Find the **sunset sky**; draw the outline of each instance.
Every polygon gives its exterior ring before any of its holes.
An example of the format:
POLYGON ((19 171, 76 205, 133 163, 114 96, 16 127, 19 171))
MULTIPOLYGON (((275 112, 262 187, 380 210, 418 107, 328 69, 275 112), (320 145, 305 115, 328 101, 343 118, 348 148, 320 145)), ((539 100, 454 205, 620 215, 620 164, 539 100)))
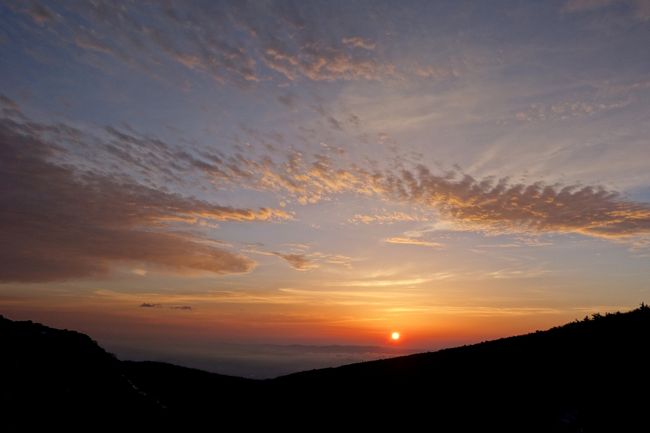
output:
POLYGON ((166 360, 225 373, 261 377, 420 350, 431 350, 550 327, 597 312, 633 309, 650 295, 650 0, 468 1, 94 1, 1 1, 0 8, 0 315, 83 331, 121 358, 166 360))

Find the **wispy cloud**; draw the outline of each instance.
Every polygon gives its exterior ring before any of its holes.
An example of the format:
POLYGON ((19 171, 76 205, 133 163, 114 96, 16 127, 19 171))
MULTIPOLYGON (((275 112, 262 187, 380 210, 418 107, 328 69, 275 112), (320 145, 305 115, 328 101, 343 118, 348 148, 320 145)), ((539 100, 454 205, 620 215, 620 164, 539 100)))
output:
POLYGON ((532 104, 525 109, 517 111, 514 116, 517 121, 524 121, 528 122, 537 121, 560 121, 597 115, 597 114, 617 109, 621 109, 630 104, 630 99, 619 99, 605 102, 585 101, 576 100, 570 101, 561 101, 551 104, 538 103, 532 104))
POLYGON ((341 42, 345 45, 357 48, 361 48, 367 50, 373 50, 377 47, 375 43, 367 39, 357 36, 352 37, 344 37, 341 42))
MULTIPOLYGON (((174 310, 191 311, 192 311, 194 307, 187 305, 172 305, 167 308, 174 310)), ((139 305, 140 308, 162 308, 164 305, 160 303, 156 303, 144 302, 139 305)))
POLYGON ((370 213, 364 214, 356 214, 348 221, 352 223, 358 223, 369 224, 373 223, 384 224, 391 224, 399 222, 419 222, 428 220, 426 216, 419 214, 409 213, 398 211, 388 212, 383 211, 372 214, 370 213))
POLYGON ((507 268, 489 272, 485 273, 485 277, 489 278, 498 279, 513 279, 536 278, 546 275, 551 272, 540 267, 535 268, 507 268))
POLYGON ((318 251, 307 251, 312 247, 302 244, 289 244, 285 246, 291 247, 291 251, 287 252, 271 251, 265 249, 259 245, 251 245, 243 251, 250 253, 271 256, 275 256, 281 258, 294 269, 300 271, 306 271, 319 268, 323 265, 328 265, 350 267, 353 258, 344 255, 336 254, 331 254, 318 251))
POLYGON ((305 271, 316 268, 319 266, 311 260, 304 254, 297 254, 287 253, 273 252, 273 254, 283 259, 293 268, 300 271, 305 271))
POLYGON ((352 280, 328 283, 332 286, 349 287, 377 287, 410 286, 415 286, 432 281, 436 278, 426 277, 419 277, 417 278, 405 278, 383 279, 374 279, 352 280))
POLYGON ((416 238, 401 236, 397 236, 384 239, 384 242, 392 244, 405 245, 411 245, 427 247, 432 248, 440 248, 444 247, 444 244, 439 243, 416 238))

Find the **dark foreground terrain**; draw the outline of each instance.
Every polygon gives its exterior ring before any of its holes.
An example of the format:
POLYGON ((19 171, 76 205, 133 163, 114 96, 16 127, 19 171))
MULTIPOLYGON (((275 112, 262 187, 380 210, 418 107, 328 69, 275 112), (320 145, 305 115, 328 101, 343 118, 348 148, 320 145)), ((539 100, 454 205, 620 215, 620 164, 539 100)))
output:
POLYGON ((31 322, 16 322, 0 317, 0 431, 237 431, 336 430, 457 431, 480 432, 650 432, 650 308, 642 306, 632 312, 603 315, 540 332, 441 351, 299 373, 262 381, 224 376, 162 363, 119 361, 84 334, 51 328, 31 322))

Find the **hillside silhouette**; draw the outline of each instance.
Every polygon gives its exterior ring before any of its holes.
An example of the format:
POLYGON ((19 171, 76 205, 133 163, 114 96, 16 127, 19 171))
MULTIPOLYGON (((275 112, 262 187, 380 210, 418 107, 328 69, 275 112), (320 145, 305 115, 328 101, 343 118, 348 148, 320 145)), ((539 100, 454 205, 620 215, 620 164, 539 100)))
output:
POLYGON ((0 360, 0 404, 4 431, 62 430, 69 431, 106 431, 143 429, 147 431, 237 431, 255 428, 310 431, 315 429, 364 430, 381 429, 447 431, 591 432, 649 432, 650 307, 642 304, 638 309, 625 313, 597 315, 548 330, 445 350, 298 373, 268 380, 255 380, 226 376, 163 363, 119 361, 87 336, 73 331, 53 329, 36 323, 12 321, 0 316, 0 343, 3 351, 0 360))

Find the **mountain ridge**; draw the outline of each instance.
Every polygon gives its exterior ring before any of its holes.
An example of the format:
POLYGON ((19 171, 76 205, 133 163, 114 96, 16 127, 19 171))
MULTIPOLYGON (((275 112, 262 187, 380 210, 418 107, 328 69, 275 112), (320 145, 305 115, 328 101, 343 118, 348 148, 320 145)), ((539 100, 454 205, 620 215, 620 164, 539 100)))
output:
POLYGON ((501 431, 642 431, 639 426, 648 427, 645 410, 650 402, 647 392, 637 392, 647 389, 650 341, 650 307, 643 305, 630 312, 594 316, 543 331, 436 351, 295 373, 273 379, 259 380, 228 376, 157 362, 121 361, 104 350, 91 338, 75 331, 58 330, 28 321, 15 322, 0 316, 0 338, 5 349, 0 366, 4 378, 0 401, 12 416, 8 431, 26 431, 39 426, 42 419, 30 417, 33 412, 45 414, 49 424, 62 423, 72 429, 85 429, 94 420, 103 419, 102 427, 111 432, 125 424, 166 431, 210 425, 213 420, 232 429, 279 426, 292 429, 304 428, 301 419, 318 420, 319 426, 339 427, 355 425, 384 427, 392 423, 416 426, 425 421, 443 431, 461 431, 497 428, 501 431))

